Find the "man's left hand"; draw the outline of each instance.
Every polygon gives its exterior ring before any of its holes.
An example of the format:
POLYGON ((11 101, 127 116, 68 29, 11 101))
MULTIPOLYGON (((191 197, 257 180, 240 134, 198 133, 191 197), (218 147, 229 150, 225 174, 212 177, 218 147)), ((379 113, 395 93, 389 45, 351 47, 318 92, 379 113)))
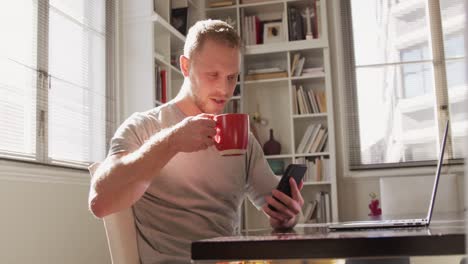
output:
POLYGON ((275 189, 272 192, 272 196, 264 197, 267 203, 263 206, 263 210, 270 218, 270 225, 275 229, 289 229, 294 227, 297 222, 297 217, 300 212, 304 202, 303 198, 300 192, 303 186, 302 180, 298 186, 293 178, 290 178, 289 181, 291 192, 292 198, 282 192, 275 189), (276 211, 271 210, 268 206, 269 204, 277 209, 276 211))

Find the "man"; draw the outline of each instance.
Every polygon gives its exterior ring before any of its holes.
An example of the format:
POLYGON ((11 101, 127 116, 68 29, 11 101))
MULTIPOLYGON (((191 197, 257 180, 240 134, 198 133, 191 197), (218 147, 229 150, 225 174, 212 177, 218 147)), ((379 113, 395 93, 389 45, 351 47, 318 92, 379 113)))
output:
POLYGON ((247 154, 242 156, 223 157, 217 151, 212 137, 216 134, 213 115, 221 113, 235 88, 240 66, 240 40, 234 29, 226 23, 216 20, 199 21, 189 30, 180 64, 185 80, 176 98, 166 104, 143 113, 135 113, 122 124, 113 137, 108 157, 94 174, 89 199, 90 210, 99 218, 132 206, 137 230, 138 249, 142 263, 190 263, 190 241, 211 237, 231 235, 239 230, 240 208, 245 195, 269 216, 271 226, 276 229, 293 228, 304 201, 300 193, 302 186, 298 186, 291 180, 293 199, 274 189, 278 182, 265 161, 260 145, 250 133, 247 154), (268 203, 279 210, 273 211, 268 208, 268 203))

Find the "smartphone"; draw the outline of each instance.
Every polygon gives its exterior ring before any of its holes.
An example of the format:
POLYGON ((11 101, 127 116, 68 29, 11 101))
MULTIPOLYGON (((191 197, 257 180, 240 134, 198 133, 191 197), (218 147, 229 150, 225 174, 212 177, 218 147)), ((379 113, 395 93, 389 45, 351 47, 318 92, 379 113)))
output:
MULTIPOLYGON (((292 197, 291 190, 289 182, 289 179, 292 177, 295 181, 297 185, 299 185, 304 176, 307 169, 307 166, 303 164, 290 164, 287 168, 280 181, 276 189, 282 192, 290 197, 292 197)), ((275 210, 277 209, 270 205, 267 206, 272 210, 277 211, 275 210)), ((274 197, 272 197, 278 201, 280 201, 274 197)))

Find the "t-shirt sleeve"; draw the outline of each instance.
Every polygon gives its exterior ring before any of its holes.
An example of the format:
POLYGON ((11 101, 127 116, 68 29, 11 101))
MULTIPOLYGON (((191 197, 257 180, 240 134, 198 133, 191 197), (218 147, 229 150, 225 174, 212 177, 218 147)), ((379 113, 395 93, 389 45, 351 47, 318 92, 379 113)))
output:
POLYGON ((150 130, 153 130, 149 126, 148 121, 143 114, 139 113, 135 113, 125 120, 116 131, 112 139, 111 139, 109 151, 108 156, 120 153, 125 152, 131 153, 138 149, 151 135, 150 130))
POLYGON ((276 187, 279 181, 278 177, 274 175, 264 156, 263 151, 259 143, 254 136, 250 133, 250 140, 249 149, 247 155, 247 195, 254 205, 259 209, 265 204, 265 199, 263 198, 267 195, 271 195, 271 191, 276 187))

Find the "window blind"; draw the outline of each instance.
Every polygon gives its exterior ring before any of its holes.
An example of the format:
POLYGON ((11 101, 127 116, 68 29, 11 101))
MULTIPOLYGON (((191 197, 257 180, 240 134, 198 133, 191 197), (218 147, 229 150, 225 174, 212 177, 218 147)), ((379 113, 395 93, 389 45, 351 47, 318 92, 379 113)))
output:
POLYGON ((462 141, 466 136, 465 132, 468 127, 468 120, 464 107, 468 102, 468 88, 466 78, 464 43, 465 26, 464 0, 350 0, 342 2, 342 12, 346 84, 344 88, 346 99, 345 114, 348 130, 347 137, 350 169, 361 169, 427 165, 432 163, 437 158, 445 121, 450 120, 450 141, 447 149, 448 157, 452 159, 462 158, 462 141))
POLYGON ((113 77, 114 65, 113 61, 114 43, 114 1, 96 0, 19 0, 0 4, 0 25, 2 36, 6 36, 0 45, 0 110, 0 157, 23 159, 50 164, 84 167, 91 162, 103 159, 106 153, 108 138, 115 126, 114 108, 115 102, 113 77))

